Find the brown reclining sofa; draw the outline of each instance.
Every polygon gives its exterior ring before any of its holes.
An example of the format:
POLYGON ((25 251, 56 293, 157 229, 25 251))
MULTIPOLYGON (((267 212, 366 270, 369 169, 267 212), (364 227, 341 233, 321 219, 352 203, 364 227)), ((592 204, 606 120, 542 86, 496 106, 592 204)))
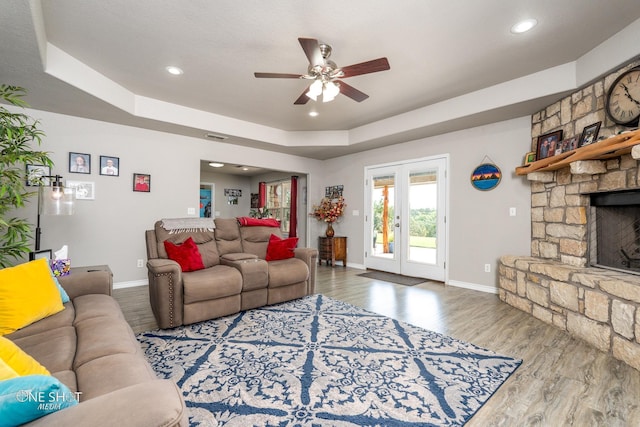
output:
MULTIPOLYGON (((257 225, 241 225, 237 218, 218 218, 213 221, 214 227, 178 228, 168 226, 170 220, 156 221, 153 230, 146 230, 147 261, 150 303, 159 328, 171 328, 228 315, 249 309, 296 299, 314 293, 318 250, 310 248, 295 248, 293 258, 271 261, 265 260, 271 234, 281 237, 280 227, 257 225), (185 242, 190 236, 196 244, 205 268, 195 271, 183 272, 179 264, 168 258, 164 243, 165 239, 177 245, 185 242)), ((199 219, 193 218, 195 224, 199 219)))
MULTIPOLYGON (((73 392, 80 393, 80 404, 41 417, 25 425, 31 427, 107 426, 132 427, 185 427, 189 425, 186 407, 180 390, 173 381, 158 378, 147 361, 141 348, 125 318, 117 301, 111 297, 112 276, 110 271, 81 272, 72 270, 72 274, 59 278, 60 283, 70 297, 70 301, 64 304, 65 309, 5 336, 42 365, 73 392)), ((0 426, 4 424, 0 417, 0 426)))

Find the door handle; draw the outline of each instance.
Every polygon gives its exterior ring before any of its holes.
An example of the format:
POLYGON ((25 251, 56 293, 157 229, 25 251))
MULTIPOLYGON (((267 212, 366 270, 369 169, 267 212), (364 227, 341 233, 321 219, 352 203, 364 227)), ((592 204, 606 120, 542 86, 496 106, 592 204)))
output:
POLYGON ((400 225, 401 224, 397 223, 393 226, 398 227, 400 227, 400 225))

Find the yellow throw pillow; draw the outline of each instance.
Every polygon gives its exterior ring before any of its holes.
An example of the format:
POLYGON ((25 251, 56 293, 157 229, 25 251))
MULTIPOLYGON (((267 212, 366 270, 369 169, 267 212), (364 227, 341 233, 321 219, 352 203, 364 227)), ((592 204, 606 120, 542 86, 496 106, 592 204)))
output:
POLYGON ((47 259, 39 259, 30 262, 0 270, 0 335, 5 335, 58 312, 64 309, 60 295, 51 274, 47 259))
POLYGON ((0 358, 0 381, 3 381, 7 379, 15 378, 19 376, 6 362, 0 358))
POLYGON ((50 375, 49 371, 32 357, 25 352, 12 341, 4 337, 0 337, 0 358, 12 369, 20 376, 39 374, 44 375, 50 375))

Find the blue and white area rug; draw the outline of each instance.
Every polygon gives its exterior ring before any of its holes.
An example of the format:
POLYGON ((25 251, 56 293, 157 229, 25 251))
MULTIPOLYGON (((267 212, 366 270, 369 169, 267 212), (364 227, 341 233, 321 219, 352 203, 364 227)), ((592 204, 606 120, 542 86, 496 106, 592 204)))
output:
POLYGON ((139 334, 138 338, 153 368, 160 377, 174 380, 182 390, 189 412, 191 424, 195 426, 439 426, 464 425, 517 368, 522 362, 434 332, 426 330, 320 295, 312 295, 299 300, 248 311, 222 318, 170 330, 160 330, 139 334))

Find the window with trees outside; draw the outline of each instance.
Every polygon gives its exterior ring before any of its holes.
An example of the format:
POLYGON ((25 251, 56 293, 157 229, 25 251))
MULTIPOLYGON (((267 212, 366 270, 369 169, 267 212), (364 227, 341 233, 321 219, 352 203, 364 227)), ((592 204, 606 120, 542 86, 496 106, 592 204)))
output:
POLYGON ((280 228, 282 232, 288 234, 290 226, 289 222, 290 216, 291 192, 291 182, 287 180, 267 183, 267 207, 272 217, 280 221, 280 228))

